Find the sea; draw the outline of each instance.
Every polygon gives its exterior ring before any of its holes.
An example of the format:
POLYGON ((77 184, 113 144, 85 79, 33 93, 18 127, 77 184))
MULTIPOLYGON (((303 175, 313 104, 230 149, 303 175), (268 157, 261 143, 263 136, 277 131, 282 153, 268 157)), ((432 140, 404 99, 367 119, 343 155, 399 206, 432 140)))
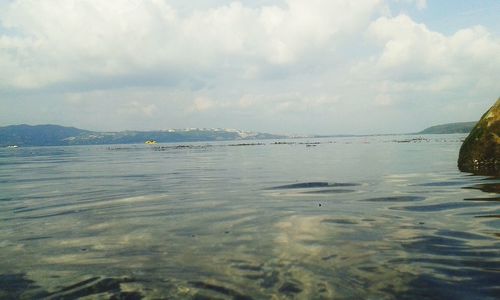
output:
POLYGON ((500 179, 459 172, 456 161, 464 134, 448 135, 398 135, 250 141, 235 141, 145 145, 110 145, 0 148, 0 299, 426 299, 500 299, 500 179))

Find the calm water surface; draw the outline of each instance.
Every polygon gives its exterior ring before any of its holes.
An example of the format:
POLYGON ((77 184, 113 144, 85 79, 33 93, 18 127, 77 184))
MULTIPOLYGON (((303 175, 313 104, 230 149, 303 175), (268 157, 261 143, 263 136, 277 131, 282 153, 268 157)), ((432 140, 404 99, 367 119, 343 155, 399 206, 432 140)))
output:
POLYGON ((239 145, 235 142, 171 145, 128 145, 0 149, 0 298, 97 299, 342 299, 500 299, 500 180, 458 172, 456 159, 463 135, 431 135, 421 139, 415 136, 398 136, 295 140, 286 145, 263 140, 261 145, 239 145))

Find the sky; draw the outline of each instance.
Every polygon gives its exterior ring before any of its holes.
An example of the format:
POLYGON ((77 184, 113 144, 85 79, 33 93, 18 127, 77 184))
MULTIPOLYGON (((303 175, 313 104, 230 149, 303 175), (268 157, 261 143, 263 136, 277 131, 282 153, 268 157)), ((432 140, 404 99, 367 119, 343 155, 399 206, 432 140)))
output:
POLYGON ((56 124, 100 131, 151 130, 174 128, 232 128, 251 131, 292 134, 363 134, 415 132, 436 124, 478 120, 500 95, 500 0, 238 0, 0 0, 0 126, 16 124, 56 124))

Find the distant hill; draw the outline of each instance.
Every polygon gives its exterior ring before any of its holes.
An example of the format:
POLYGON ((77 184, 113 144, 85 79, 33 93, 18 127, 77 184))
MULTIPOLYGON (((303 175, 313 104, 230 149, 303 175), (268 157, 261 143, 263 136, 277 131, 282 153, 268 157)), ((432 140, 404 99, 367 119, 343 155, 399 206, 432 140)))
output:
POLYGON ((26 146, 51 146, 74 145, 111 144, 124 144, 143 143, 148 140, 154 140, 159 143, 178 142, 211 141, 240 140, 272 139, 277 138, 285 138, 286 136, 252 132, 248 132, 230 129, 171 129, 163 131, 134 131, 112 132, 97 132, 56 125, 16 125, 0 127, 0 146, 4 147, 9 145, 26 146))
POLYGON ((475 125, 478 122, 459 122, 457 123, 451 123, 439 125, 434 126, 427 128, 420 132, 417 133, 419 134, 441 134, 464 133, 469 133, 475 125))
POLYGON ((15 125, 3 127, 0 127, 0 146, 14 145, 23 146, 29 146, 33 145, 40 146, 47 146, 64 144, 64 139, 71 137, 76 137, 88 134, 91 132, 71 127, 66 127, 55 125, 38 125, 34 126, 23 124, 21 125, 15 125))

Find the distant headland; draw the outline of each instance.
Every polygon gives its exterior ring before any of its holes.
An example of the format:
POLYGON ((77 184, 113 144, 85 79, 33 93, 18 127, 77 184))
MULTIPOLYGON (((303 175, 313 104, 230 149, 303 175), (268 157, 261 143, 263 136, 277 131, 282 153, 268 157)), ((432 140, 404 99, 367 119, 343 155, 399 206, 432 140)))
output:
POLYGON ((425 129, 417 133, 418 134, 442 134, 465 133, 469 133, 478 121, 474 121, 472 122, 464 122, 450 123, 432 126, 425 129))
MULTIPOLYGON (((245 131, 234 129, 212 128, 199 128, 171 129, 151 131, 135 131, 101 132, 86 130, 73 127, 68 127, 50 124, 42 125, 32 125, 22 124, 0 127, 0 147, 17 146, 21 147, 34 146, 55 146, 88 145, 127 144, 140 144, 150 140, 159 143, 195 142, 246 140, 283 139, 300 137, 313 138, 367 136, 368 135, 354 135, 350 134, 340 135, 308 135, 298 136, 245 131)), ((434 126, 428 128, 415 134, 437 134, 468 133, 474 126, 477 122, 463 122, 461 123, 452 123, 434 126)))
POLYGON ((232 129, 221 129, 217 128, 211 129, 201 128, 177 129, 173 129, 153 131, 132 131, 110 132, 99 132, 80 129, 72 127, 67 127, 56 125, 29 125, 23 124, 0 127, 0 147, 15 146, 58 146, 81 145, 131 144, 144 143, 147 141, 155 141, 159 143, 180 142, 220 141, 270 139, 286 138, 287 136, 264 133, 243 131, 232 129))

